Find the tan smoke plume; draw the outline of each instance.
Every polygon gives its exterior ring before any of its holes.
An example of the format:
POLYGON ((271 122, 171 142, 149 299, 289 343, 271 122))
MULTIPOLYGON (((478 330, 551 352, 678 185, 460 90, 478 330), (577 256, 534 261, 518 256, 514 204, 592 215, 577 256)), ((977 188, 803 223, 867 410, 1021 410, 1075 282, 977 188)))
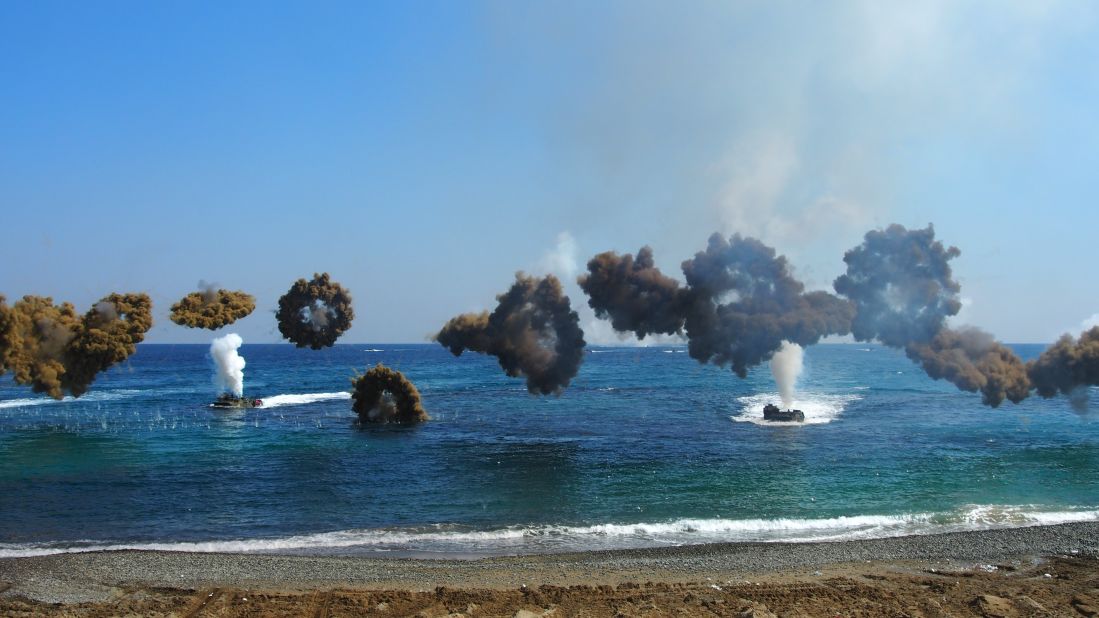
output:
POLYGON ((241 291, 231 291, 217 288, 216 285, 200 282, 200 291, 190 293, 171 306, 170 318, 174 323, 191 328, 219 329, 251 314, 255 308, 255 300, 253 296, 241 291))
POLYGON ((1037 359, 1028 363, 1027 370, 1033 386, 1042 397, 1050 398, 1059 393, 1072 396, 1075 390, 1081 387, 1099 385, 1099 327, 1094 327, 1082 333, 1075 341, 1068 333, 1064 335, 1037 359))
POLYGON ((955 330, 944 328, 929 342, 911 342, 905 349, 909 358, 919 363, 928 375, 935 379, 946 379, 962 390, 972 392, 981 392, 983 403, 996 408, 1006 398, 1015 403, 1019 403, 1029 395, 1030 386, 1025 366, 1016 354, 995 339, 992 335, 975 328, 955 330))
POLYGON ((124 360, 136 351, 136 344, 141 342, 152 325, 152 302, 146 294, 112 294, 98 301, 84 316, 77 315, 73 306, 67 302, 57 307, 49 297, 25 296, 10 307, 0 300, 0 368, 12 372, 15 381, 20 384, 30 384, 35 392, 42 392, 60 400, 67 392, 76 398, 85 393, 97 374, 124 360))
POLYGON ((495 356, 507 375, 513 377, 526 376, 528 391, 533 394, 560 393, 577 373, 583 357, 584 340, 577 313, 572 310, 568 297, 564 295, 560 281, 551 274, 541 279, 517 273, 515 282, 507 292, 497 296, 498 304, 493 313, 465 314, 452 318, 434 338, 457 357, 467 350, 495 356))
POLYGON ((386 423, 413 424, 430 420, 421 403, 420 394, 412 382, 408 380, 404 374, 378 363, 375 367, 353 381, 354 387, 352 407, 362 423, 386 423))
POLYGON ((337 283, 331 281, 328 273, 315 274, 312 280, 299 279, 291 287, 288 292, 279 299, 279 308, 276 314, 279 329, 283 336, 299 347, 309 347, 316 350, 333 345, 340 335, 350 328, 354 315, 350 293, 337 283))

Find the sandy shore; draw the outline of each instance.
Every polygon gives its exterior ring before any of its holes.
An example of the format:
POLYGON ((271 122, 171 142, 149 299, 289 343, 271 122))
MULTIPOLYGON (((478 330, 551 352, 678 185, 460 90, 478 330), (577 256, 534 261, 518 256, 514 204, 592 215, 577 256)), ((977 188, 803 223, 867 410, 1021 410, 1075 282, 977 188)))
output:
POLYGON ((1080 616, 1099 606, 1099 523, 1076 524, 833 543, 744 543, 463 560, 439 560, 121 551, 0 559, 0 615, 332 615, 529 615, 660 615, 697 614, 777 616, 858 615, 1020 615, 1080 616))

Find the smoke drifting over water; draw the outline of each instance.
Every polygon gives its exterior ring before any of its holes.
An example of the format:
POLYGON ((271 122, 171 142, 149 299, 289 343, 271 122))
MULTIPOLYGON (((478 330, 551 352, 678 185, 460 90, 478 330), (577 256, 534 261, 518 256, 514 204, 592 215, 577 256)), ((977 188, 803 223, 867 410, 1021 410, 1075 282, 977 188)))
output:
POLYGON ((219 392, 227 392, 237 397, 243 396, 243 373, 246 363, 244 358, 239 355, 238 351, 243 342, 242 338, 236 333, 230 333, 224 336, 214 339, 210 347, 210 354, 215 363, 214 383, 219 392))
POLYGON ((1099 327, 1094 327, 1082 333, 1075 341, 1069 334, 1064 335, 1035 361, 1031 361, 1027 367, 1029 378, 1040 396, 1050 398, 1060 393, 1071 397, 1078 392, 1081 387, 1099 385, 1099 327))
POLYGON ((822 291, 805 293, 803 284, 792 276, 786 259, 758 240, 735 235, 727 240, 716 233, 710 237, 707 248, 681 264, 688 285, 683 286, 654 267, 652 250, 644 246, 636 256, 602 253, 588 261, 588 273, 578 280, 597 316, 611 318, 614 329, 638 335, 686 333, 690 355, 700 362, 729 367, 740 377, 746 377, 749 368, 769 359, 785 340, 802 346, 816 344, 823 336, 848 333, 855 308, 849 302, 822 291))
POLYGON ((596 255, 587 263, 588 273, 579 277, 578 284, 589 297, 589 305, 599 318, 609 318, 615 331, 633 333, 640 339, 652 334, 681 334, 685 319, 685 297, 678 281, 664 275, 654 264, 652 248, 645 246, 638 251, 636 259, 631 254, 619 255, 613 251, 596 255))
POLYGON ((934 229, 910 230, 895 224, 883 230, 873 230, 867 233, 862 244, 846 253, 847 272, 834 282, 836 291, 852 300, 857 308, 851 331, 859 341, 879 340, 886 345, 905 349, 907 355, 935 379, 947 379, 963 390, 981 392, 984 404, 996 407, 1006 399, 1017 403, 1028 397, 1029 383, 1026 367, 1016 355, 988 334, 976 329, 952 330, 945 327, 945 320, 960 310, 960 285, 953 280, 949 261, 961 254, 956 247, 946 248, 934 238, 934 229))
POLYGON ((279 300, 279 307, 276 317, 279 329, 283 336, 299 347, 309 347, 315 350, 332 346, 339 337, 350 328, 354 315, 350 293, 337 283, 332 282, 328 273, 314 274, 313 280, 298 279, 279 300))
POLYGON ((576 374, 583 358, 584 340, 577 313, 571 309, 568 297, 564 295, 560 281, 552 275, 537 279, 517 272, 515 283, 507 292, 497 296, 498 304, 493 313, 463 314, 451 319, 433 339, 458 356, 467 350, 495 356, 507 375, 513 377, 526 376, 528 391, 533 394, 560 393, 576 374))
POLYGON ((152 326, 151 300, 144 294, 112 294, 98 301, 83 317, 76 314, 74 306, 66 302, 56 307, 48 297, 25 296, 9 308, 0 295, 0 371, 12 371, 15 383, 31 385, 33 390, 60 400, 66 392, 76 397, 85 393, 97 374, 124 360, 136 351, 136 346, 152 326))
POLYGON ((170 319, 176 324, 193 328, 203 328, 215 330, 231 324, 253 312, 255 308, 255 301, 254 297, 242 291, 231 291, 217 288, 217 284, 200 281, 199 286, 200 290, 187 295, 171 307, 170 319))
POLYGON ((793 407, 796 382, 803 369, 803 348, 797 344, 783 341, 779 351, 775 352, 770 361, 771 370, 780 394, 784 410, 793 407))

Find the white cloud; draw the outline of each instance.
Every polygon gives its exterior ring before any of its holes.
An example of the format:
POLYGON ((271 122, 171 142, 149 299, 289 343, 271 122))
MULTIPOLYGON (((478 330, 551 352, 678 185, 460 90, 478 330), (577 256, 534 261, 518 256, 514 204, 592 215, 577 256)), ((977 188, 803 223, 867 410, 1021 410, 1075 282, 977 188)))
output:
POLYGON ((1096 313, 1081 322, 1080 326, 1081 330, 1085 331, 1095 327, 1099 325, 1099 313, 1096 313))
POLYGON ((553 274, 563 281, 570 282, 574 280, 578 273, 579 267, 579 249, 575 239, 569 231, 563 231, 558 234, 555 246, 543 256, 539 262, 538 269, 542 272, 553 274))

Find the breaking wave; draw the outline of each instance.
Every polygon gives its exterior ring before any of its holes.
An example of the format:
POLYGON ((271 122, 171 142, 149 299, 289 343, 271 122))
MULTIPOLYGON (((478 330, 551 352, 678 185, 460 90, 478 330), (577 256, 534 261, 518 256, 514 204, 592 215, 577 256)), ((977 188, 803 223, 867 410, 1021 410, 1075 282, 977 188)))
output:
POLYGON ((0 559, 92 551, 143 550, 198 552, 349 554, 392 552, 451 555, 496 555, 615 549, 724 542, 804 542, 853 540, 1094 521, 1099 521, 1099 510, 1093 507, 1050 511, 1037 506, 969 505, 950 512, 891 515, 863 515, 813 519, 682 519, 666 522, 640 523, 610 523, 585 526, 514 526, 485 530, 447 524, 410 528, 359 529, 260 539, 237 539, 185 542, 114 543, 87 540, 61 543, 0 544, 0 559))
POLYGON ((351 399, 351 392, 334 392, 332 393, 296 394, 285 394, 262 398, 262 404, 260 407, 265 409, 270 408, 308 404, 321 401, 345 399, 351 399))
POLYGON ((739 397, 737 401, 741 406, 740 413, 729 418, 736 422, 745 422, 767 426, 797 426, 828 423, 838 418, 850 403, 861 400, 861 394, 841 394, 797 393, 793 408, 802 410, 805 416, 804 422, 790 422, 766 421, 763 417, 763 408, 766 404, 780 402, 782 397, 776 392, 739 397))

